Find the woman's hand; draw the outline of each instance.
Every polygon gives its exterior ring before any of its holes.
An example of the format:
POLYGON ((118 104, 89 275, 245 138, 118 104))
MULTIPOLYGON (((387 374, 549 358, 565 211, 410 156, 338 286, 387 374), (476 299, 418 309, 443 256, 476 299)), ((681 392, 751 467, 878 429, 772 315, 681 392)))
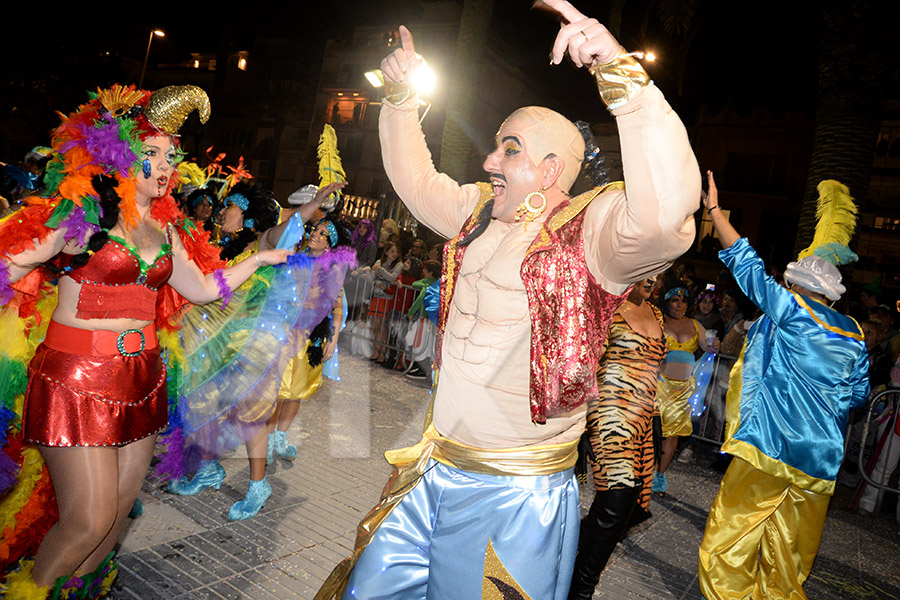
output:
POLYGON ((323 362, 327 361, 332 358, 335 352, 337 345, 337 335, 335 335, 323 345, 323 362))
POLYGON ((382 60, 381 69, 384 79, 399 83, 406 82, 412 71, 423 61, 422 57, 415 53, 413 38, 409 30, 403 24, 399 28, 399 32, 401 43, 401 47, 393 52, 382 60))
POLYGON ((586 17, 566 0, 540 0, 534 4, 541 7, 548 8, 562 17, 562 26, 551 51, 551 64, 560 64, 566 52, 577 67, 589 67, 596 63, 604 63, 614 60, 622 51, 622 47, 607 29, 595 19, 586 17))
POLYGON ((279 250, 265 250, 258 252, 255 256, 259 266, 265 266, 282 264, 286 262, 288 254, 291 253, 286 249, 281 249, 279 250))
POLYGON ((719 207, 717 189, 712 170, 707 170, 708 188, 708 192, 702 192, 702 199, 704 206, 708 211, 713 209, 719 207))

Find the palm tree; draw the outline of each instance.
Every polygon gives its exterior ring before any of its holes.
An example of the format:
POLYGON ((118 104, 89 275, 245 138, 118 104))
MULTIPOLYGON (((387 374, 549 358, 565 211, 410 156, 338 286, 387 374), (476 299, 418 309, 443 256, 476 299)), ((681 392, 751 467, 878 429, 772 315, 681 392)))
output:
POLYGON ((478 90, 481 69, 493 6, 493 0, 465 0, 461 16, 452 78, 440 152, 440 170, 458 181, 465 181, 467 167, 472 141, 463 125, 471 122, 471 115, 474 105, 473 90, 478 90))
POLYGON ((824 179, 836 179, 847 185, 862 213, 871 207, 868 191, 877 136, 881 125, 883 108, 895 76, 894 66, 897 53, 896 18, 892 0, 822 0, 820 8, 819 79, 814 141, 795 245, 795 253, 806 247, 812 239, 814 233, 818 183, 824 179))

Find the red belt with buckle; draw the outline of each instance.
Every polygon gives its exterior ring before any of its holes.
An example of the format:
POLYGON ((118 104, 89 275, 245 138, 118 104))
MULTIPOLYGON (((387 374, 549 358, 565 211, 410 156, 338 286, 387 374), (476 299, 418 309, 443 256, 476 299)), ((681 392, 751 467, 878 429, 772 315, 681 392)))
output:
POLYGON ((130 329, 120 332, 104 330, 89 330, 67 326, 52 320, 49 324, 44 344, 51 348, 72 354, 95 356, 119 355, 124 356, 139 356, 143 351, 157 348, 157 338, 155 324, 151 323, 141 329, 130 329))

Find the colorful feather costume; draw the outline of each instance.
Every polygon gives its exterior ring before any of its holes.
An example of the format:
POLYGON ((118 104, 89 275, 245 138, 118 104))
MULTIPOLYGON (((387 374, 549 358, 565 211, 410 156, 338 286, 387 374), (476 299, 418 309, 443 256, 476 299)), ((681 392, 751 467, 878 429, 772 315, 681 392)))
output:
MULTIPOLYGON (((151 136, 173 135, 189 112, 198 109, 204 122, 209 114, 209 102, 202 90, 191 86, 163 89, 155 94, 118 85, 93 95, 91 100, 63 120, 53 135, 53 156, 48 164, 44 189, 37 195, 25 199, 23 208, 0 221, 0 440, 3 444, 0 469, 0 571, 7 569, 21 557, 33 553, 58 516, 52 484, 37 448, 22 441, 21 421, 24 393, 27 384, 26 367, 45 335, 56 301, 56 281, 60 272, 42 265, 11 285, 7 264, 13 255, 35 248, 55 231, 62 231, 65 241, 84 247, 91 236, 99 231, 103 205, 93 182, 97 176, 109 177, 118 196, 120 216, 129 230, 140 221, 136 205, 135 171, 141 171, 141 141, 151 136)), ((205 232, 200 231, 178 210, 170 193, 177 181, 173 178, 165 195, 153 202, 150 213, 160 223, 173 225, 191 258, 207 273, 222 265, 205 232)), ((157 326, 165 332, 177 327, 174 318, 188 302, 167 285, 161 290, 157 302, 157 326)))

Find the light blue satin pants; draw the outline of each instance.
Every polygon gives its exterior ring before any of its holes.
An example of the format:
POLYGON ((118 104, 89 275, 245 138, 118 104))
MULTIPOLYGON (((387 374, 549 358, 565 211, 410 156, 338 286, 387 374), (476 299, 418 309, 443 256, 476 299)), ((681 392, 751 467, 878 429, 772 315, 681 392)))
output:
POLYGON ((394 600, 431 599, 476 600, 481 598, 486 549, 489 540, 500 561, 515 581, 532 600, 565 600, 568 593, 578 541, 580 514, 578 487, 572 469, 546 476, 496 476, 465 472, 431 460, 428 470, 417 485, 399 504, 382 524, 354 568, 342 600, 394 600))

